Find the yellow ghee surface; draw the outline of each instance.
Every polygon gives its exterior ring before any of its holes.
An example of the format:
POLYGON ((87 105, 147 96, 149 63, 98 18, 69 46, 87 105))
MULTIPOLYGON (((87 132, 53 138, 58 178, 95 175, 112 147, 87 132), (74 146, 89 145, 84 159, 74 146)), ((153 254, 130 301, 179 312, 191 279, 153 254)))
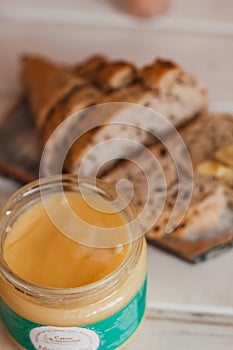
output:
MULTIPOLYGON (((4 244, 4 258, 12 270, 19 276, 25 280, 40 286, 56 288, 70 288, 79 287, 100 280, 113 271, 122 263, 129 249, 128 245, 118 248, 103 248, 89 247, 76 242, 65 236, 53 223, 47 213, 43 202, 39 201, 31 206, 19 216, 12 226, 8 234, 4 244)), ((65 194, 68 203, 74 212, 84 221, 94 226, 108 228, 125 226, 125 220, 121 213, 115 212, 110 213, 110 204, 100 199, 90 198, 87 203, 79 193, 67 192, 65 194), (102 210, 95 210, 96 207, 102 210), (93 206, 88 205, 92 202, 93 206)), ((58 215, 62 212, 63 200, 62 195, 58 193, 45 197, 46 205, 47 206, 56 208, 58 215)))

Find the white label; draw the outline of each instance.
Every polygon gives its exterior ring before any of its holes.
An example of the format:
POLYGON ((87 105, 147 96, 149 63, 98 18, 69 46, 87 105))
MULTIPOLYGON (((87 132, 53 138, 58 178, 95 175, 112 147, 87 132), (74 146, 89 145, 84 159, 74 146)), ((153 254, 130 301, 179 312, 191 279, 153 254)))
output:
POLYGON ((100 343, 99 336, 93 331, 88 329, 75 327, 40 327, 32 329, 30 333, 30 339, 34 346, 38 350, 96 350, 100 343))

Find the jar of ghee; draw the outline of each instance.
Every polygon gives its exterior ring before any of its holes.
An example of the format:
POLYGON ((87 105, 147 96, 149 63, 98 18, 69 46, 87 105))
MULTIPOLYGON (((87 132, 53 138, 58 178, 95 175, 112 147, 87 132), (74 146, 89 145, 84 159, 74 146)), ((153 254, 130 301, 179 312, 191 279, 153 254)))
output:
MULTIPOLYGON (((41 189, 51 207, 58 208, 60 204, 60 195, 61 187, 68 199, 70 207, 88 221, 106 228, 116 226, 123 222, 128 223, 135 218, 135 213, 131 205, 126 205, 120 212, 107 214, 87 205, 81 198, 80 185, 75 175, 55 176, 34 182, 24 187, 11 197, 1 212, 0 219, 0 310, 3 324, 18 348, 22 349, 55 350, 100 350, 123 349, 140 325, 145 313, 147 277, 147 253, 146 242, 143 236, 124 245, 110 248, 92 247, 83 245, 63 234, 50 219, 44 207, 41 195, 41 189)), ((82 187, 88 189, 89 194, 96 188, 101 197, 110 202, 116 198, 116 192, 112 187, 101 181, 88 178, 82 178, 82 187)), ((125 198, 120 196, 120 202, 125 203, 125 198)), ((129 230, 134 228, 129 225, 129 230)))

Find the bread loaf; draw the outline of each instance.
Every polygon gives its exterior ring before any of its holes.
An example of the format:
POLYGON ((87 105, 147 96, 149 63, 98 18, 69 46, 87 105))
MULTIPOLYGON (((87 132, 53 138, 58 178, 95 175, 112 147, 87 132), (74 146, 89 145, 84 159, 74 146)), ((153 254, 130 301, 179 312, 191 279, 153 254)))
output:
MULTIPOLYGON (((90 106, 108 104, 110 109, 103 113, 103 108, 93 110, 85 112, 85 120, 82 125, 77 117, 77 135, 94 126, 94 120, 104 124, 129 122, 134 126, 118 125, 107 125, 94 128, 76 142, 70 151, 66 163, 66 169, 70 172, 77 172, 85 154, 102 142, 117 137, 136 141, 140 144, 147 145, 151 144, 151 137, 143 128, 156 134, 167 131, 162 122, 158 121, 152 111, 160 112, 173 126, 178 127, 188 122, 206 108, 207 102, 207 91, 199 81, 183 71, 181 67, 169 61, 157 60, 150 66, 138 70, 132 63, 117 61, 111 61, 106 57, 97 55, 73 67, 64 67, 36 57, 28 57, 24 60, 23 73, 26 88, 31 106, 44 143, 49 139, 55 129, 72 114, 90 106), (135 104, 149 108, 142 110, 135 114, 135 104), (111 106, 111 102, 124 102, 121 104, 117 103, 111 106), (81 126, 85 125, 83 131, 81 126)), ((91 175, 98 168, 104 165, 104 161, 113 158, 114 150, 110 143, 108 148, 100 154, 92 153, 92 161, 86 162, 85 175, 91 175)), ((120 151, 116 154, 122 158, 127 157, 138 150, 134 147, 124 146, 124 143, 119 143, 120 151)), ((69 134, 66 134, 67 139, 64 144, 69 143, 69 134)), ((116 162, 112 160, 111 166, 116 162)))

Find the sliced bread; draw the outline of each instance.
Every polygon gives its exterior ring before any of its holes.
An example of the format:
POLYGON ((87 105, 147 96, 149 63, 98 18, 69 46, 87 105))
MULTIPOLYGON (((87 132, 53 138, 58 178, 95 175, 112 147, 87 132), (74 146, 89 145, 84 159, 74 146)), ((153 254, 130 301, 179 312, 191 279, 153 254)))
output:
MULTIPOLYGON (((90 161, 86 160, 86 165, 85 174, 93 175, 97 169, 104 165, 104 161, 108 161, 114 157, 127 157, 136 152, 135 145, 131 148, 127 142, 127 148, 124 148, 124 143, 120 144, 116 155, 116 149, 110 146, 103 151, 100 147, 95 155, 95 150, 97 145, 117 137, 136 141, 144 145, 150 144, 151 138, 149 134, 144 129, 151 132, 157 136, 158 133, 170 131, 171 127, 167 124, 153 111, 158 112, 169 122, 176 127, 186 124, 207 107, 207 91, 199 81, 183 71, 180 67, 168 61, 157 60, 152 66, 153 73, 156 78, 156 84, 152 84, 150 74, 141 71, 138 76, 138 82, 133 85, 122 88, 106 95, 97 100, 96 104, 108 103, 109 105, 104 107, 100 107, 91 112, 91 117, 88 112, 86 116, 90 120, 94 119, 93 114, 97 114, 100 123, 103 122, 110 125, 105 125, 95 130, 95 133, 89 133, 85 136, 88 138, 85 148, 82 143, 77 143, 70 153, 71 162, 67 162, 69 172, 77 172, 85 154, 93 150, 90 161), (124 103, 118 106, 110 106, 111 102, 125 102, 132 103, 149 108, 141 109, 132 105, 124 103), (108 118, 103 117, 103 110, 107 110, 108 118), (126 126, 123 122, 128 122, 135 126, 126 126), (110 123, 120 123, 114 126, 110 123)), ((110 164, 114 164, 113 160, 110 164)), ((91 121, 89 125, 91 127, 91 121)))
MULTIPOLYGON (((178 127, 185 124, 206 108, 207 102, 207 90, 199 81, 184 71, 179 66, 172 62, 164 60, 157 60, 150 66, 137 70, 131 63, 115 61, 111 61, 103 56, 95 56, 73 68, 67 68, 36 57, 29 57, 24 61, 23 74, 28 95, 40 132, 45 143, 57 127, 72 114, 92 105, 101 107, 86 111, 82 124, 79 118, 74 126, 78 135, 85 133, 74 145, 70 151, 66 163, 66 169, 71 172, 77 172, 84 157, 89 151, 93 150, 91 157, 83 169, 86 175, 94 174, 98 168, 102 168, 102 173, 106 168, 103 163, 111 159, 111 165, 115 164, 114 158, 126 158, 138 150, 136 143, 144 145, 150 144, 152 139, 147 130, 156 135, 168 132, 171 126, 163 120, 170 122, 173 126, 178 127), (106 141, 119 137, 123 139, 136 141, 131 148, 127 142, 121 142, 116 153, 116 147, 110 144, 103 153, 97 146, 106 141), (161 113, 164 118, 159 118, 159 114, 152 111, 161 113), (138 106, 150 107, 143 109, 138 106), (128 122, 132 125, 124 125, 128 122)), ((69 143, 70 136, 68 132, 64 140, 64 145, 69 143)))
MULTIPOLYGON (((174 222, 180 222, 173 230, 172 235, 192 241, 202 239, 211 239, 220 235, 228 234, 232 231, 233 223, 233 179, 220 179, 214 176, 202 176, 195 173, 195 166, 205 160, 213 159, 215 151, 224 146, 233 144, 233 117, 229 115, 209 114, 203 114, 184 128, 180 132, 191 158, 194 169, 194 179, 192 172, 188 171, 187 162, 185 155, 185 150, 182 144, 175 142, 175 136, 171 136, 165 140, 165 145, 153 145, 148 148, 155 156, 159 163, 148 157, 148 151, 144 151, 131 160, 134 162, 125 161, 113 170, 104 176, 104 180, 115 184, 124 178, 133 184, 134 192, 132 201, 140 214, 144 206, 147 205, 147 211, 141 218, 142 226, 147 233, 147 237, 151 240, 166 234, 168 222, 173 218, 174 222), (144 165, 143 171, 134 164, 142 164, 142 158, 144 165), (147 178, 151 184, 151 188, 149 192, 147 178), (171 154, 168 150, 166 145, 173 149, 171 154), (179 182, 177 168, 182 178, 179 182), (177 160, 175 165, 174 158, 177 160), (178 198, 178 189, 180 194, 178 198)), ((123 191, 131 196, 132 187, 124 181, 123 191)))

